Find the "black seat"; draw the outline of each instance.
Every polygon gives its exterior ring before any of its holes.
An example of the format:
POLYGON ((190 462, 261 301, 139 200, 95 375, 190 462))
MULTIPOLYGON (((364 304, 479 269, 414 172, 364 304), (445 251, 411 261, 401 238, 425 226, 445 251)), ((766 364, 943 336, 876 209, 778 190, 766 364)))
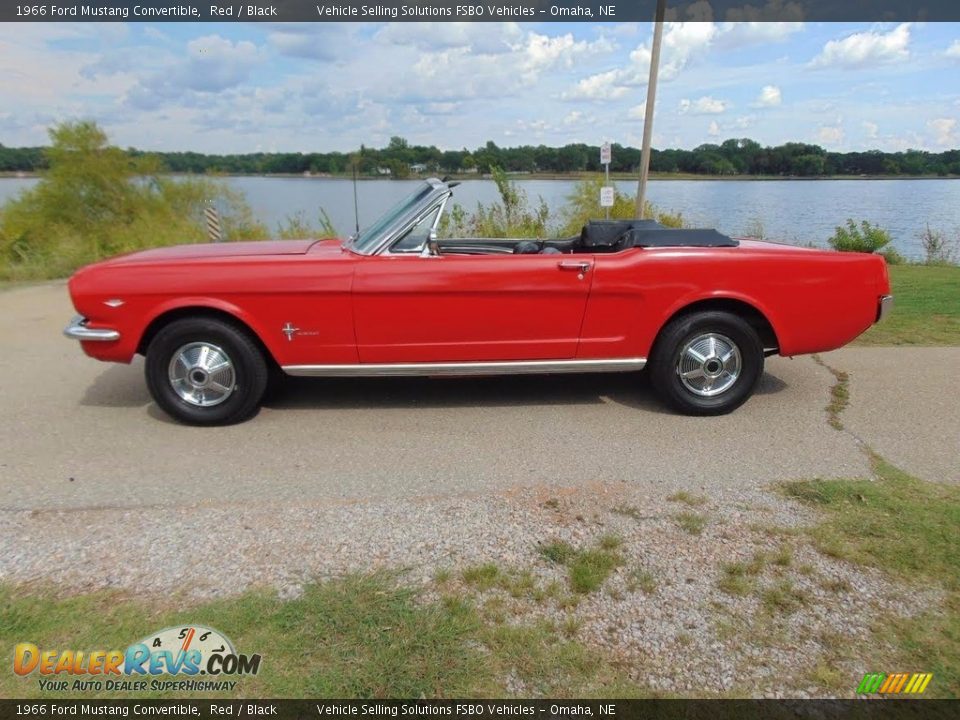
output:
POLYGON ((516 254, 538 254, 540 251, 540 243, 534 241, 526 240, 518 243, 514 246, 513 253, 516 254))

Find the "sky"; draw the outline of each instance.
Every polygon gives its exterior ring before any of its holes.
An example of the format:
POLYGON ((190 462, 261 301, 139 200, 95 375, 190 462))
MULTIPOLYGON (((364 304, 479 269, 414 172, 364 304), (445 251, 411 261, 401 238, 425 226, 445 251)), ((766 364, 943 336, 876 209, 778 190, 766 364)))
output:
MULTIPOLYGON (((97 120, 116 145, 151 150, 189 150, 212 153, 349 151, 360 146, 384 147, 392 136, 443 149, 474 149, 491 140, 500 146, 613 142, 640 147, 652 33, 650 23, 406 23, 212 24, 74 23, 0 24, 0 142, 6 146, 45 145, 50 124, 79 118, 97 120)), ((653 136, 654 146, 688 148, 745 136, 770 145, 793 141, 816 143, 832 151, 960 148, 960 24, 700 23, 666 24, 653 136)))

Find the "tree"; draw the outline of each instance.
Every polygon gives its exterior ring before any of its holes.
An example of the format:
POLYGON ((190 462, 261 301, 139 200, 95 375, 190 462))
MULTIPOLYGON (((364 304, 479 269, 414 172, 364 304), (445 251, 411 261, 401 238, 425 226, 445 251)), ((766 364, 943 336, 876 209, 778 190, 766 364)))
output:
POLYGON ((224 221, 229 236, 236 238, 266 234, 266 229, 252 221, 251 212, 240 196, 218 183, 205 180, 171 180, 162 174, 166 169, 155 156, 131 153, 109 145, 106 134, 91 120, 60 124, 50 129, 51 146, 44 152, 50 168, 34 187, 6 204, 0 214, 0 275, 19 277, 61 277, 79 266, 127 250, 206 239, 201 220, 206 203, 215 201, 227 212, 224 221))

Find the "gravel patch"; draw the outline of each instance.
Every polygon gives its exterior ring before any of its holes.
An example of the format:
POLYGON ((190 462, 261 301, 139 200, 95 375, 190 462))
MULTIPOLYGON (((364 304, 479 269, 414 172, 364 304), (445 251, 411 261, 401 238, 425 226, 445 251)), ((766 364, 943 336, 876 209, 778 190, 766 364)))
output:
MULTIPOLYGON (((898 587, 875 572, 823 557, 791 531, 814 519, 808 510, 766 491, 729 490, 711 494, 704 504, 693 507, 617 483, 568 489, 544 488, 468 497, 321 505, 177 507, 67 511, 6 511, 0 514, 0 580, 29 585, 49 584, 77 592, 105 588, 146 595, 175 592, 190 600, 232 595, 256 586, 274 587, 280 598, 296 597, 306 582, 352 572, 399 571, 403 582, 422 588, 424 597, 468 593, 482 606, 496 606, 503 622, 550 621, 570 630, 571 637, 616 654, 633 679, 655 691, 697 695, 718 693, 793 697, 834 694, 809 681, 809 674, 839 636, 852 646, 873 641, 870 621, 882 612, 910 616, 927 602, 913 589, 898 587), (598 592, 578 596, 567 589, 567 568, 546 561, 537 547, 559 539, 579 548, 595 547, 603 535, 620 537, 623 562, 598 592), (463 568, 493 562, 506 573, 530 571, 537 592, 496 587, 479 593, 461 580, 463 568), (761 553, 767 559, 750 579, 754 590, 743 596, 730 595, 717 588, 727 562, 749 563, 761 553), (701 534, 690 534, 674 517, 681 511, 695 512, 707 518, 701 534), (789 609, 770 608, 762 598, 787 583, 789 609), (773 559, 785 545, 791 548, 780 566, 773 559), (442 582, 433 580, 441 569, 452 579, 442 582)), ((839 668, 853 689, 855 675, 870 669, 851 666, 839 668)))

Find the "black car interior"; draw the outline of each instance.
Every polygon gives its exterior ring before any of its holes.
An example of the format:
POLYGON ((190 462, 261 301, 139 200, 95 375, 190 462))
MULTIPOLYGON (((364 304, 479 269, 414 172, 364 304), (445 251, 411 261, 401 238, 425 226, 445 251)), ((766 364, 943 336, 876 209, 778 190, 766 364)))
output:
POLYGON ((736 247, 740 242, 713 229, 683 229, 669 228, 653 220, 623 220, 601 221, 588 221, 579 235, 567 238, 542 240, 490 239, 446 239, 438 241, 441 253, 460 254, 542 254, 614 253, 630 248, 679 247, 736 247))

